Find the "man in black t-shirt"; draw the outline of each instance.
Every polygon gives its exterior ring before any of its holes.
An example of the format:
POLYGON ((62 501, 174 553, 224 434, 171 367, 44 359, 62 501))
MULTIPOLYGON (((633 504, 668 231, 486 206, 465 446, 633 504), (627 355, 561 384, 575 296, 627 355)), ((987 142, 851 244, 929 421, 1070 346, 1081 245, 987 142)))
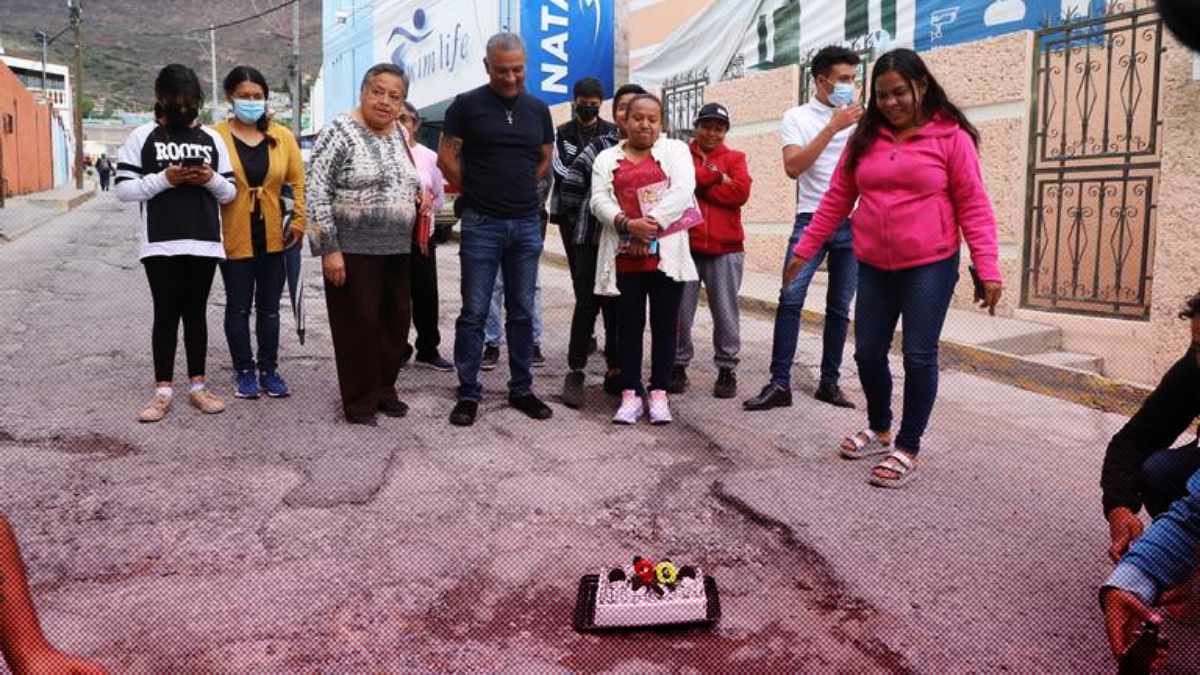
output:
POLYGON ((488 40, 484 63, 490 83, 457 96, 446 112, 438 163, 449 184, 459 186, 464 204, 460 250, 463 295, 461 314, 457 321, 454 360, 460 381, 458 401, 449 418, 452 424, 466 427, 474 423, 482 390, 478 377, 483 353, 484 327, 498 270, 505 278, 510 373, 508 402, 533 419, 549 419, 553 411, 532 393, 533 306, 539 259, 543 245, 537 182, 549 172, 555 133, 547 105, 524 91, 526 53, 519 36, 501 32, 488 40))

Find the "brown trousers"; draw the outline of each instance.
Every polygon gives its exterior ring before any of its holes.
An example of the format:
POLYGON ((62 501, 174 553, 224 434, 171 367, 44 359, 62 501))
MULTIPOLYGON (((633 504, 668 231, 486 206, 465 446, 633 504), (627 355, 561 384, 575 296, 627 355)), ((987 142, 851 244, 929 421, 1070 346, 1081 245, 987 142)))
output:
POLYGON ((407 342, 411 310, 410 299, 410 255, 376 255, 344 254, 347 281, 339 288, 325 281, 325 292, 343 408, 346 416, 375 416, 381 403, 397 399, 395 386, 407 342))

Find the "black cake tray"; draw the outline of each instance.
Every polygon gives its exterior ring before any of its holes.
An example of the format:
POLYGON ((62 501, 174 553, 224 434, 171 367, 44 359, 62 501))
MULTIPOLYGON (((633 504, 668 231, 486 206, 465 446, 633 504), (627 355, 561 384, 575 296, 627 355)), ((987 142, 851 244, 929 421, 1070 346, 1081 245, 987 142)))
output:
POLYGON ((574 627, 576 631, 583 632, 650 630, 662 627, 677 626, 712 626, 720 619, 721 610, 717 586, 714 577, 704 575, 704 584, 707 603, 707 616, 703 619, 694 622, 627 626, 598 626, 594 624, 595 607, 600 579, 599 574, 584 575, 579 581, 574 617, 574 627))

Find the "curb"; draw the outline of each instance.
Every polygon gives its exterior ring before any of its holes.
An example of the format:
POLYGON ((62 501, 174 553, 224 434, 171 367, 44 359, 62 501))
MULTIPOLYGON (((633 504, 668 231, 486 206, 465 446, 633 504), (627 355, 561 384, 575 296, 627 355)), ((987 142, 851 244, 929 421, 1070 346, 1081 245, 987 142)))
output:
POLYGON ((30 206, 45 209, 52 209, 59 213, 64 213, 74 209, 85 203, 94 197, 96 193, 96 187, 72 197, 66 198, 39 198, 35 195, 28 196, 27 200, 30 206))
MULTIPOLYGON (((1086 371, 1032 361, 1013 354, 944 339, 939 342, 942 365, 998 382, 1098 410, 1131 416, 1135 414, 1151 391, 1149 387, 1109 378, 1086 371)), ((744 296, 739 296, 739 307, 746 312, 770 318, 774 317, 778 305, 777 301, 744 296)), ((805 309, 802 313, 802 323, 819 331, 825 318, 823 313, 805 309)), ((553 251, 543 251, 543 260, 558 267, 567 268, 566 255, 553 251)), ((892 350, 899 353, 900 348, 897 343, 892 350)))
POLYGON ((71 211, 91 200, 96 195, 96 188, 69 197, 63 198, 39 198, 34 195, 25 196, 21 205, 16 207, 10 206, 0 210, 0 224, 9 219, 3 217, 7 212, 20 211, 16 219, 19 224, 9 229, 0 228, 0 243, 9 243, 45 224, 46 222, 71 211))

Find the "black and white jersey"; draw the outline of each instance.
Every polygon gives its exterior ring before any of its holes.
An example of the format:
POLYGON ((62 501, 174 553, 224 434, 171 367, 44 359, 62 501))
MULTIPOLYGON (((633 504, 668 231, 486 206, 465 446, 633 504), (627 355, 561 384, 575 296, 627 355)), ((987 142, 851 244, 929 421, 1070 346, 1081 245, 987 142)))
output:
POLYGON ((115 187, 119 199, 146 202, 140 257, 182 255, 224 258, 220 210, 220 204, 230 202, 236 194, 233 169, 224 142, 216 132, 206 127, 193 127, 183 131, 171 131, 155 123, 148 123, 134 130, 119 151, 115 187), (186 185, 170 186, 163 171, 171 165, 178 165, 198 158, 214 170, 213 179, 205 186, 186 185))

